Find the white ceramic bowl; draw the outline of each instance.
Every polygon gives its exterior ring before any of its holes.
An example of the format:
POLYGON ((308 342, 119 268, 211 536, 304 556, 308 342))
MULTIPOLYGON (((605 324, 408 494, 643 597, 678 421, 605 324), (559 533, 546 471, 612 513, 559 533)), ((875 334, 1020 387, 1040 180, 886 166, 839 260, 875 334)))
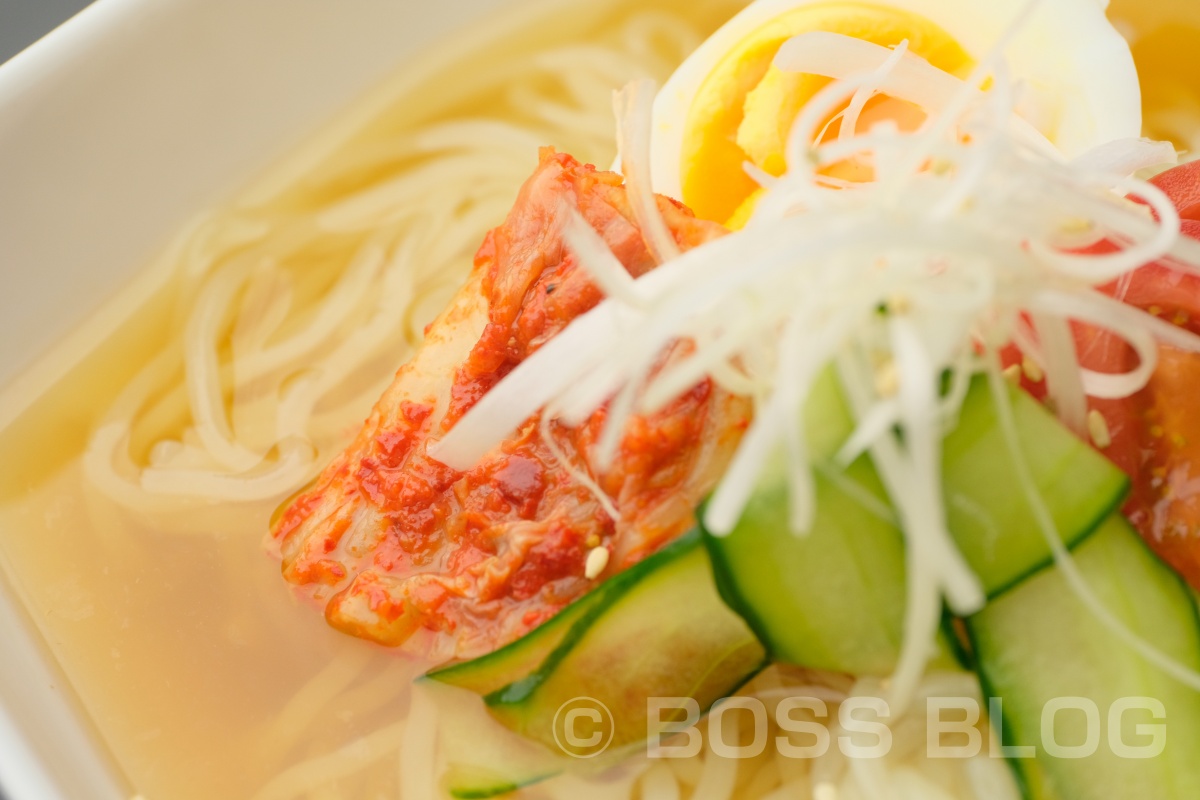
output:
MULTIPOLYGON (((225 197, 424 48, 485 14, 523 0, 196 0, 101 0, 0 69, 0 431, 57 379, 71 361, 84 357, 118 321, 103 314, 103 302, 131 280, 191 215, 225 197), (39 362, 54 347, 70 357, 39 362)), ((10 800, 121 798, 129 794, 63 678, 0 573, 0 792, 10 800)), ((1169 15, 1196 14, 1192 0, 1167 0, 1154 6, 1169 15)), ((1140 8, 1138 0, 1115 0, 1115 7, 1140 8)))
MULTIPOLYGON (((82 358, 114 322, 94 313, 141 269, 190 215, 222 199, 424 47, 510 0, 455 0, 451 3, 379 0, 101 0, 0 69, 0 388, 0 430, 60 374, 35 362, 53 347, 82 358)), ((63 679, 0 575, 0 787, 9 800, 117 798, 128 795, 63 679)))

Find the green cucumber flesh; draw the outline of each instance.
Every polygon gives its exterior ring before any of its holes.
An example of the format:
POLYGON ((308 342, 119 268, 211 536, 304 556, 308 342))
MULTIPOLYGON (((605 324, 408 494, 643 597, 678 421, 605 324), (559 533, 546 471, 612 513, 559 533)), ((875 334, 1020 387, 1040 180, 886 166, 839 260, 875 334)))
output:
POLYGON ((650 719, 649 697, 691 697, 703 711, 738 688, 765 665, 765 651, 744 621, 725 606, 714 587, 708 555, 697 534, 691 533, 639 564, 637 580, 626 580, 599 605, 582 617, 540 668, 525 678, 486 697, 493 716, 511 729, 548 747, 583 756, 560 730, 559 710, 576 698, 588 698, 589 708, 604 708, 605 748, 614 752, 643 741, 677 721, 670 718, 650 719))
POLYGON ((575 623, 590 610, 603 601, 605 594, 613 589, 605 583, 568 605, 553 617, 517 640, 486 655, 430 671, 422 680, 431 680, 469 690, 481 695, 486 695, 520 679, 534 671, 568 634, 575 623))
POLYGON ((524 636, 486 655, 430 671, 422 678, 468 689, 482 695, 487 695, 531 677, 572 632, 579 621, 591 612, 604 607, 617 595, 621 594, 664 560, 669 560, 678 549, 693 547, 688 536, 695 538, 696 534, 691 533, 661 551, 608 579, 563 609, 553 617, 524 636))
MULTIPOLYGON (((1193 800, 1200 797, 1200 692, 1182 684, 1151 663, 1104 624, 1076 595, 1059 569, 1051 566, 1002 595, 967 621, 985 694, 1002 702, 1001 719, 995 720, 1007 747, 1035 747, 1034 757, 1011 759, 1029 800, 1103 800, 1144 797, 1159 800, 1193 800), (1094 754, 1066 759, 1055 748, 1088 742, 1085 711, 1061 711, 1046 720, 1047 704, 1071 697, 1070 705, 1089 704, 1099 711, 1098 741, 1094 754), (1161 704, 1166 717, 1156 722, 1151 711, 1132 710, 1118 715, 1119 731, 1110 730, 1110 715, 1122 698, 1149 698, 1161 704), (1152 757, 1124 757, 1112 746, 1150 746, 1153 734, 1136 726, 1157 724, 1165 735, 1163 751, 1152 757), (1054 733, 1052 740, 1043 740, 1043 724, 1054 733)), ((1125 626, 1188 669, 1200 672, 1200 628, 1194 596, 1171 569, 1158 560, 1120 515, 1114 515, 1072 553, 1074 563, 1101 603, 1125 626)))
POLYGON ((452 797, 462 800, 478 800, 503 795, 554 776, 565 770, 567 759, 521 737, 504 727, 491 717, 478 694, 461 688, 433 681, 425 681, 415 689, 432 701, 437 710, 437 731, 439 751, 445 760, 445 771, 442 776, 442 788, 452 797))
MULTIPOLYGON (((721 595, 746 619, 777 660, 802 666, 861 674, 885 675, 893 671, 902 637, 905 590, 904 544, 874 466, 865 456, 843 470, 817 458, 815 469, 816 502, 814 523, 804 536, 793 535, 787 521, 788 494, 781 469, 767 470, 734 530, 727 536, 706 535, 721 595)), ((1052 562, 1052 554, 1020 492, 995 413, 995 401, 985 379, 973 380, 956 427, 944 440, 943 478, 949 531, 990 597, 1052 562)), ((1013 388, 1009 397, 1023 453, 1067 547, 1087 537, 1120 501, 1128 484, 1124 475, 1060 425, 1042 406, 1013 388)), ((806 428, 820 437, 822 458, 833 454, 833 435, 847 435, 851 423, 836 385, 824 384, 806 410, 806 428)))
MULTIPOLYGON (((814 524, 804 536, 794 536, 788 527, 788 490, 781 479, 771 487, 762 487, 753 495, 734 531, 726 537, 706 536, 720 593, 744 618, 777 660, 812 668, 862 675, 887 675, 893 670, 901 647, 905 592, 903 536, 893 522, 863 503, 841 482, 817 473, 814 524)), ((876 474, 864 459, 846 469, 842 480, 857 480, 862 490, 881 492, 876 474)))
MULTIPOLYGON (((1053 556, 1030 506, 1023 497, 1015 478, 1017 469, 997 418, 996 399, 983 377, 975 380, 963 403, 956 427, 943 441, 943 495, 946 505, 947 525, 962 555, 982 582, 990 598, 1053 562, 1053 556)), ((1119 469, 1062 426, 1054 416, 1030 396, 1014 387, 1006 387, 1007 396, 999 401, 1010 403, 1020 451, 1063 542, 1070 548, 1090 533, 1121 504, 1128 487, 1128 479, 1119 469)))

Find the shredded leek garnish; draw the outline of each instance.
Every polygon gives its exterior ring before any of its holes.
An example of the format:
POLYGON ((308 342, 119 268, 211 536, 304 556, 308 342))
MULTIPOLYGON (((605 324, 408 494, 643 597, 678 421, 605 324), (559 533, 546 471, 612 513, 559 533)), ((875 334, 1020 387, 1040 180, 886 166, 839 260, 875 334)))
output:
MULTIPOLYGON (((957 614, 970 614, 984 605, 983 591, 946 531, 939 470, 941 439, 956 417, 961 392, 943 393, 983 367, 977 354, 1015 341, 1046 375, 1061 419, 1084 436, 1088 430, 1086 396, 1123 397, 1143 388, 1155 367, 1157 341, 1200 352, 1200 338, 1103 295, 1097 287, 1162 257, 1188 271, 1200 268, 1195 249, 1181 245, 1179 215, 1163 192, 1129 174, 1175 156, 1168 147, 1139 140, 1111 142, 1070 162, 1013 112, 1013 92, 1002 59, 992 58, 966 82, 940 71, 898 46, 893 50, 824 32, 791 39, 775 61, 835 78, 803 108, 791 132, 784 175, 761 181, 763 194, 744 229, 668 260, 639 280, 615 280, 611 256, 595 251, 596 240, 577 228, 568 237, 581 262, 610 293, 603 303, 577 320, 494 388, 430 453, 452 466, 466 468, 539 409, 574 425, 607 403, 610 432, 598 462, 606 463, 630 414, 652 412, 704 377, 755 400, 755 418, 706 510, 705 525, 718 535, 732 530, 765 464, 782 453, 787 470, 793 528, 802 533, 813 517, 812 477, 800 414, 815 378, 836 364, 860 426, 841 456, 870 451, 897 511, 910 553, 905 643, 890 694, 901 706, 912 696, 928 657, 943 601, 957 614), (1100 374, 1079 368, 1069 322, 1088 322, 1129 342, 1141 363, 1125 374, 1100 374), (854 111, 881 91, 918 104, 928 113, 924 125, 911 133, 885 122, 860 131, 854 111), (856 184, 828 178, 826 168, 845 161, 870 170, 875 179, 856 184), (825 122, 849 102, 838 138, 825 139, 825 122), (1115 244, 1101 254, 1086 248, 1102 240, 1115 244)), ((626 146, 622 162, 635 208, 649 209, 641 147, 626 146)), ((625 96, 623 130, 646 129, 627 115, 649 113, 625 96)))

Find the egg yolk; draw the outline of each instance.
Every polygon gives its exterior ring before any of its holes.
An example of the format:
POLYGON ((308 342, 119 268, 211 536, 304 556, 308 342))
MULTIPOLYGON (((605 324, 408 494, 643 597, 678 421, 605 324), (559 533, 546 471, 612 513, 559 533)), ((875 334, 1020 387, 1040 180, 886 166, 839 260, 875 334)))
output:
POLYGON ((1200 70, 1196 66, 1196 55, 1200 50, 1200 4, 1193 0, 1112 0, 1108 7, 1108 16, 1129 40, 1141 87, 1144 134, 1151 138, 1171 141, 1190 156, 1200 155, 1200 70))
MULTIPOLYGON (((1143 119, 1146 134, 1152 138, 1168 140, 1194 157, 1200 150, 1200 71, 1195 64, 1196 53, 1200 51, 1200 26, 1178 22, 1163 26, 1134 41, 1132 51, 1142 87, 1143 119)), ((1194 14, 1200 17, 1200 8, 1194 14)))
MULTIPOLYGON (((703 81, 687 114, 682 145, 681 181, 683 201, 703 218, 724 222, 731 227, 741 227, 752 212, 758 186, 743 169, 746 160, 777 176, 785 170, 784 149, 790 127, 803 106, 830 81, 817 75, 786 72, 771 65, 777 51, 790 38, 813 30, 843 34, 883 46, 894 46, 907 38, 910 50, 946 72, 964 77, 974 64, 962 47, 938 25, 916 14, 866 3, 831 2, 798 7, 767 21, 727 52, 703 81)), ((917 107, 889 97, 875 96, 859 119, 864 127, 882 119, 892 119, 905 129, 913 129, 924 117, 917 107)))

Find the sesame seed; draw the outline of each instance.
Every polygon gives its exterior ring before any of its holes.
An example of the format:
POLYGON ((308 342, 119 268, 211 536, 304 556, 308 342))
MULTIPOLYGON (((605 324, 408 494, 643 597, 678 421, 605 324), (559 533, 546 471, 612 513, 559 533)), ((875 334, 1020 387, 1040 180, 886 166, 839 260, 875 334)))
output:
POLYGON ((585 568, 585 575, 589 580, 597 577, 604 571, 608 564, 610 555, 608 550, 603 547, 595 547, 588 553, 585 568))
POLYGON ((1013 383, 1019 382, 1022 372, 1021 365, 1013 364, 1004 369, 1002 375, 1003 373, 1004 378, 1013 383))
POLYGON ((1107 448, 1112 442, 1111 434, 1107 422, 1103 416, 1098 410, 1092 409, 1088 414, 1087 419, 1087 423, 1090 436, 1093 442, 1098 448, 1103 449, 1107 448))
POLYGON ((1025 377, 1034 383, 1039 383, 1044 379, 1045 375, 1041 367, 1032 359, 1027 356, 1022 360, 1022 369, 1025 377))
POLYGON ((1087 233, 1093 229, 1093 225, 1091 221, 1080 217, 1073 217, 1064 221, 1061 226, 1061 230, 1065 233, 1087 233))

